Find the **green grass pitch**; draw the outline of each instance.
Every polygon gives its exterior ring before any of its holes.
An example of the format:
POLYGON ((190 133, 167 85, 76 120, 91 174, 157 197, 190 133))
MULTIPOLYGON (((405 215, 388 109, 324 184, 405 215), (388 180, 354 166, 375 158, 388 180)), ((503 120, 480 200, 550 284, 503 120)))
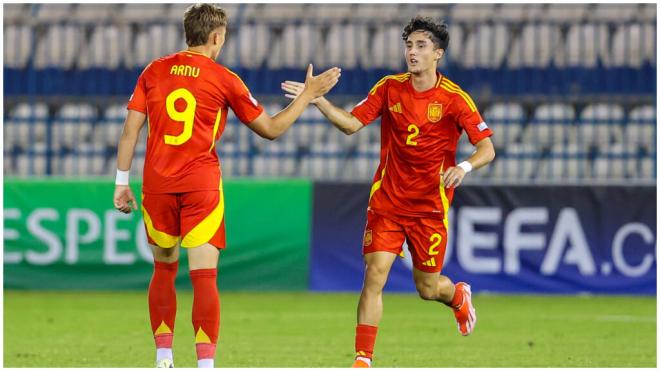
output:
MULTIPOLYGON (((385 293, 384 314, 379 331, 374 362, 374 367, 656 367, 656 299, 648 297, 595 297, 475 295, 473 300, 477 311, 478 323, 475 332, 467 338, 459 335, 451 312, 442 305, 423 301, 412 295, 385 293)), ((4 367, 153 367, 154 355, 153 342, 149 328, 146 292, 34 292, 4 291, 4 367)), ((357 294, 269 293, 228 293, 221 293, 222 319, 216 367, 348 367, 352 361, 357 294)), ((192 299, 190 292, 179 292, 174 345, 175 367, 196 367, 190 316, 192 299)))

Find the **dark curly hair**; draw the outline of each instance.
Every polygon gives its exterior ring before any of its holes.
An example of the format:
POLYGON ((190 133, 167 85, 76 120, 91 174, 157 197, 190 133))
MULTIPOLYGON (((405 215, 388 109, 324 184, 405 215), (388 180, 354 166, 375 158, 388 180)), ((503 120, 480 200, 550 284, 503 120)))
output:
POLYGON ((416 16, 410 20, 410 21, 405 27, 402 36, 404 43, 412 33, 416 31, 424 31, 428 33, 435 47, 445 50, 447 49, 449 42, 449 33, 446 25, 443 21, 437 22, 428 17, 416 16))

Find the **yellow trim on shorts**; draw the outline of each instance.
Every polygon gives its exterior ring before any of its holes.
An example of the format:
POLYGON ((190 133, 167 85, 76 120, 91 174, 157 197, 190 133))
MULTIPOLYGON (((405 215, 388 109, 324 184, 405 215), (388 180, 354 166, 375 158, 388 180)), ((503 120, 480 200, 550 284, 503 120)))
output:
MULTIPOLYGON (((175 247, 180 237, 167 234, 167 233, 156 230, 153 223, 151 218, 143 203, 142 207, 143 217, 147 232, 148 236, 161 248, 170 248, 175 247)), ((144 199, 144 193, 141 198, 144 199)))
POLYGON ((184 237, 180 245, 185 248, 192 248, 197 247, 209 242, 213 236, 218 230, 220 227, 224 217, 224 198, 222 188, 222 179, 220 179, 219 186, 219 200, 217 205, 213 211, 207 216, 189 232, 184 237))

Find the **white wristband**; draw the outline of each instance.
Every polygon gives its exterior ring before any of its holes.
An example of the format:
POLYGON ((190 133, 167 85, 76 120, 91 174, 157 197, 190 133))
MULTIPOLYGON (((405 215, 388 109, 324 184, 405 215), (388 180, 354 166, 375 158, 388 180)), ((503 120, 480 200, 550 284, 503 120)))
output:
POLYGON ((129 171, 124 171, 117 169, 116 179, 115 184, 118 185, 129 185, 129 171))
POLYGON ((466 172, 464 173, 470 173, 468 172, 472 171, 473 167, 470 162, 466 161, 460 162, 457 166, 461 168, 466 172))

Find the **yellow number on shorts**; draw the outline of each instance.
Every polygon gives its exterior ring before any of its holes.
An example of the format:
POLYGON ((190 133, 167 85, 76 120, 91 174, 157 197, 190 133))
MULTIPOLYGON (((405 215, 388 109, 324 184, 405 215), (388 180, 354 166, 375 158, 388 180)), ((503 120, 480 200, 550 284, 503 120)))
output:
POLYGON ((410 124, 408 127, 408 132, 412 132, 408 136, 406 142, 407 145, 416 146, 417 142, 412 139, 416 138, 419 134, 419 128, 414 124, 410 124))
POLYGON ((438 255, 440 251, 437 251, 437 248, 440 244, 442 240, 442 236, 438 233, 434 233, 430 238, 430 242, 435 242, 430 246, 429 251, 429 255, 438 255))
POLYGON ((165 135, 164 138, 166 144, 178 146, 189 140, 192 136, 194 120, 194 115, 196 107, 196 100, 190 91, 184 88, 180 88, 170 93, 166 99, 166 106, 167 112, 170 118, 175 121, 183 122, 184 125, 182 133, 176 136, 170 135, 165 135), (186 107, 184 111, 177 111, 175 107, 175 102, 181 98, 186 102, 186 107))

